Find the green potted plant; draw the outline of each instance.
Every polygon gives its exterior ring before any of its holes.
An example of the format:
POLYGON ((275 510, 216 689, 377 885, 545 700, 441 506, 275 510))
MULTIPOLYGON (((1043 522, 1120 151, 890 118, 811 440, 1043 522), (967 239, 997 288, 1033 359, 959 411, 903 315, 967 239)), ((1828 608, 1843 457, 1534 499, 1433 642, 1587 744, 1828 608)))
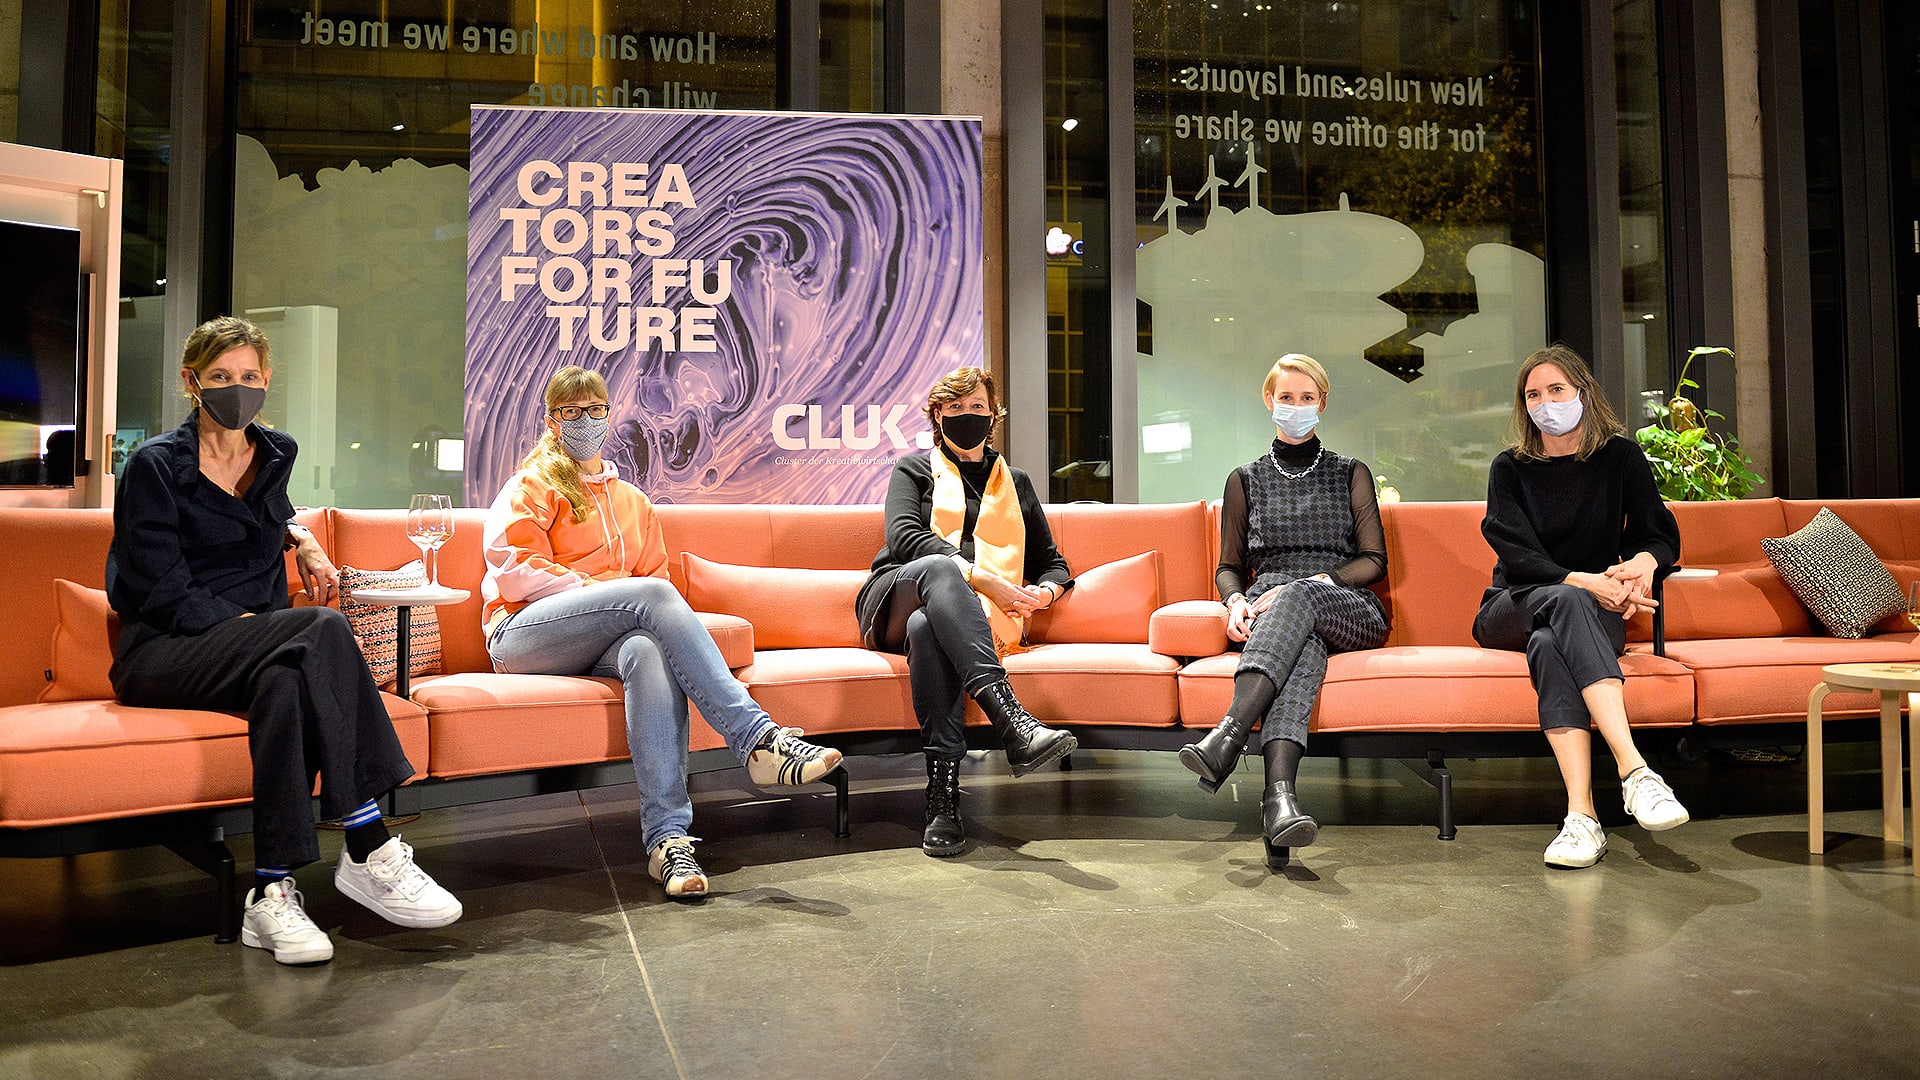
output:
POLYGON ((1661 496, 1670 501, 1738 500, 1764 479, 1753 471, 1751 459, 1741 450, 1735 437, 1710 432, 1709 423, 1723 418, 1722 414, 1697 406, 1683 395, 1700 385, 1686 377, 1692 362, 1705 355, 1734 355, 1727 347, 1696 347, 1691 349, 1681 371, 1675 395, 1665 402, 1649 402, 1653 422, 1635 431, 1636 438, 1651 465, 1661 496))

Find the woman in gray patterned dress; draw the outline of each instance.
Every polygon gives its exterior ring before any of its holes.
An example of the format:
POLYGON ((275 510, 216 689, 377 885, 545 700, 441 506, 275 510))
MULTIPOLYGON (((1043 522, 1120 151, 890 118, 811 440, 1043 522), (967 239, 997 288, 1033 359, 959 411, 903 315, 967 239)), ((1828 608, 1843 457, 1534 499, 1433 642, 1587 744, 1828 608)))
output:
POLYGON ((1299 808, 1295 790, 1298 763, 1305 750, 1309 717, 1326 672, 1328 653, 1380 647, 1389 635, 1384 607, 1367 586, 1386 576, 1386 550, 1372 473, 1363 462, 1327 451, 1313 432, 1327 404, 1329 383, 1324 367, 1308 356, 1287 353, 1268 372, 1262 393, 1276 423, 1276 438, 1266 454, 1232 471, 1226 482, 1221 513, 1221 554, 1215 582, 1227 609, 1228 635, 1241 654, 1228 713, 1207 736, 1181 749, 1180 760, 1200 776, 1203 789, 1214 792, 1236 766, 1255 722, 1260 722, 1265 773, 1261 820, 1270 868, 1284 868, 1291 848, 1312 844, 1318 823, 1299 808))

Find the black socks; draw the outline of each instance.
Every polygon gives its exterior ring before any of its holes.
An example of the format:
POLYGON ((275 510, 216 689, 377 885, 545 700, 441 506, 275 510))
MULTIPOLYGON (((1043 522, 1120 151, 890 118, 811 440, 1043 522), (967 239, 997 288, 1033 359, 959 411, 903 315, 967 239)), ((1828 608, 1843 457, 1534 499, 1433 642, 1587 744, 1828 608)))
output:
POLYGON ((1305 747, 1287 738, 1272 738, 1264 743, 1262 752, 1265 764, 1265 778, 1267 785, 1280 781, 1292 782, 1296 780, 1299 762, 1304 754, 1305 747))
POLYGON ((1243 719, 1248 727, 1265 716, 1277 695, 1277 687, 1267 676, 1257 671, 1239 671, 1234 678, 1234 694, 1226 715, 1243 719))

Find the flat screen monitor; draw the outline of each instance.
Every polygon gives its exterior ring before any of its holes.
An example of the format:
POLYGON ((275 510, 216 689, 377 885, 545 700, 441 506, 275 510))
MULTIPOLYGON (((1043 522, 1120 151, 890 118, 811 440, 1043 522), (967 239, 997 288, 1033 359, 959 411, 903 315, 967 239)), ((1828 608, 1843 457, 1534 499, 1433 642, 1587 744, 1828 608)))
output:
POLYGON ((81 271, 81 236, 78 229, 0 220, 0 486, 72 487, 79 457, 76 431, 80 410, 86 283, 81 271))

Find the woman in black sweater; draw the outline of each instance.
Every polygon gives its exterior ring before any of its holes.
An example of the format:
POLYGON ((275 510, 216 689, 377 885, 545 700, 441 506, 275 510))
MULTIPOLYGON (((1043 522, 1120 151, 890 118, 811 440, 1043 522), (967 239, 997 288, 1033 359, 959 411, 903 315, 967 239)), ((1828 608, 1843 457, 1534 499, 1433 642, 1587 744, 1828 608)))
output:
POLYGON ((1659 495, 1650 467, 1605 401, 1585 361, 1571 349, 1557 344, 1529 355, 1517 376, 1513 443, 1492 462, 1483 532, 1498 560, 1472 630, 1483 648, 1526 651, 1531 679, 1539 698, 1539 717, 1568 789, 1568 814, 1545 855, 1547 865, 1563 868, 1591 867, 1607 849, 1592 800, 1591 726, 1598 726, 1617 763, 1626 808, 1642 826, 1655 832, 1685 823, 1689 816, 1662 778, 1648 767, 1632 740, 1623 697, 1624 678, 1617 659, 1625 650, 1625 620, 1657 605, 1650 595, 1656 574, 1674 567, 1679 555, 1678 525, 1659 495))
POLYGON ((1027 616, 1051 606, 1073 583, 1068 566, 1054 545, 1045 515, 1028 477, 985 444, 996 421, 1004 415, 990 373, 965 366, 940 379, 929 392, 925 411, 937 438, 930 453, 905 456, 895 464, 885 502, 886 544, 873 559, 872 574, 856 599, 862 637, 868 648, 907 655, 913 704, 922 728, 929 777, 923 850, 934 857, 958 854, 966 841, 958 806, 958 765, 967 748, 963 722, 966 696, 978 702, 1000 739, 1015 777, 1067 755, 1078 745, 1074 735, 1040 725, 1015 697, 999 658, 1022 648, 1027 616))
POLYGON ((1221 504, 1221 551, 1215 582, 1228 611, 1228 635, 1241 654, 1227 716, 1200 741, 1181 748, 1180 761, 1199 775, 1202 788, 1213 792, 1236 767, 1255 721, 1261 724, 1265 777, 1261 824, 1270 868, 1284 868, 1291 847, 1307 846, 1317 837, 1318 823, 1300 809, 1295 791, 1298 764, 1304 753, 1310 716, 1326 673, 1329 653, 1380 647, 1390 630, 1381 601, 1366 587, 1385 576, 1386 550, 1372 473, 1363 462, 1324 450, 1315 432, 1330 384, 1323 366, 1308 356, 1287 353, 1272 366, 1263 385, 1263 400, 1273 415, 1277 435, 1266 453, 1229 474, 1221 504))

